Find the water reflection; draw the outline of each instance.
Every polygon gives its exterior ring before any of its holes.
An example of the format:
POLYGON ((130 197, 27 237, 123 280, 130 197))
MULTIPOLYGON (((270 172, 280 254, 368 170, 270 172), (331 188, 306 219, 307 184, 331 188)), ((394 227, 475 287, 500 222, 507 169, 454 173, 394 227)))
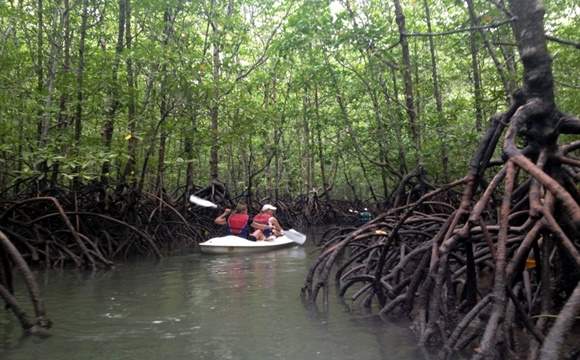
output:
MULTIPOLYGON (((234 359, 238 360, 283 359, 370 359, 419 359, 412 337, 406 327, 389 326, 373 319, 358 319, 343 309, 331 295, 329 312, 311 313, 301 305, 299 293, 309 264, 313 259, 306 248, 297 247, 259 254, 230 256, 203 256, 199 254, 165 259, 159 263, 141 262, 119 266, 115 271, 80 275, 73 271, 52 271, 40 274, 47 309, 55 324, 52 337, 45 339, 29 338, 21 339, 18 324, 8 313, 0 312, 0 356, 3 360, 44 358, 49 359, 234 359)), ((17 293, 25 294, 21 285, 17 293)))

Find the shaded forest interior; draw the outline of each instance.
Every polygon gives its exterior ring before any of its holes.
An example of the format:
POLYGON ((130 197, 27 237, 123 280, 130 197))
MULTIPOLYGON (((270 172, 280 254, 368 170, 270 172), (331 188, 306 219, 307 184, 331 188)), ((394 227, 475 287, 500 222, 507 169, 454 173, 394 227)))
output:
POLYGON ((31 268, 74 267, 93 270, 111 268, 116 261, 143 256, 160 257, 182 251, 196 251, 199 243, 224 231, 212 222, 217 212, 188 203, 191 193, 227 208, 244 201, 254 215, 264 203, 274 204, 283 226, 304 229, 310 225, 333 225, 317 245, 321 251, 301 289, 305 303, 317 307, 326 303, 332 283, 349 305, 385 318, 410 317, 421 346, 432 347, 443 357, 558 359, 579 357, 577 331, 580 314, 580 190, 580 140, 578 58, 579 11, 574 2, 529 0, 491 1, 355 1, 186 1, 14 0, 0 3, 0 135, 0 296, 27 333, 45 333, 50 324, 31 268), (14 296, 13 278, 16 272, 23 274, 34 314, 30 316, 14 296), (374 219, 363 225, 356 214, 369 207, 374 219))

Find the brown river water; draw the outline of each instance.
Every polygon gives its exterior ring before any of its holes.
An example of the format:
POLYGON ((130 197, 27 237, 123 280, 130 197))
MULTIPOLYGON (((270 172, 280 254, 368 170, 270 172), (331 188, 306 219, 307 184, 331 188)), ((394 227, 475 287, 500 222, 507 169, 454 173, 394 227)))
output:
MULTIPOLYGON (((21 337, 21 331, 15 318, 5 310, 0 310, 0 360, 62 359, 161 359, 165 360, 194 359, 268 360, 272 359, 375 360, 379 359, 400 360, 422 359, 414 337, 406 324, 389 324, 353 314, 338 302, 331 289, 329 312, 322 313, 306 309, 300 299, 300 291, 310 264, 315 260, 317 250, 308 246, 282 249, 266 253, 224 256, 196 254, 168 257, 159 262, 143 261, 121 264, 111 271, 88 274, 72 270, 53 270, 36 273, 49 317, 54 323, 50 338, 21 337)), ((27 302, 22 282, 18 279, 17 290, 20 301, 27 302)))

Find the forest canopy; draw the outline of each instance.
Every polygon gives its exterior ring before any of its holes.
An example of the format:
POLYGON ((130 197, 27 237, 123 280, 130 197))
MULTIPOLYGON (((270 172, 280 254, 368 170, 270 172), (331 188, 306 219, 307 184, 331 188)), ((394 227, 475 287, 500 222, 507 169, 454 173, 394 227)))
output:
MULTIPOLYGON (((99 181, 114 185, 135 184, 141 189, 185 192, 219 178, 233 194, 251 196, 292 197, 315 189, 337 199, 369 199, 377 201, 387 198, 404 175, 420 164, 434 183, 443 183, 464 174, 471 154, 491 115, 506 107, 510 95, 521 81, 521 70, 512 30, 513 20, 502 11, 501 1, 322 1, 228 0, 189 1, 11 0, 0 2, 0 135, 0 188, 5 196, 17 192, 31 179, 44 185, 61 186, 99 181)), ((578 44, 565 42, 578 34, 580 11, 574 1, 546 1, 546 24, 559 106, 564 112, 578 113, 578 44)))

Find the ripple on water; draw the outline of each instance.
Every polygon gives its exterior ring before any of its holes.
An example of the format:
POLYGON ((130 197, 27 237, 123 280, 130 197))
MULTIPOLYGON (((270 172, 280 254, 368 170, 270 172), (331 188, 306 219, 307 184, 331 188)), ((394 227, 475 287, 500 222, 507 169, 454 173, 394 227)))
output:
MULTIPOLYGON (((237 256, 206 256, 196 255, 168 258, 158 263, 140 262, 118 266, 116 270, 89 276, 67 271, 42 273, 42 291, 49 316, 54 321, 53 336, 43 340, 32 339, 19 342, 19 328, 12 317, 0 312, 0 359, 5 360, 38 359, 69 359, 73 355, 78 360, 95 359, 230 359, 241 360, 282 359, 330 359, 334 360, 417 359, 412 338, 406 328, 389 327, 381 323, 356 320, 334 301, 330 306, 331 313, 324 316, 313 316, 301 305, 299 293, 312 257, 301 247, 261 254, 237 256)), ((26 302, 24 287, 19 283, 17 292, 26 302)))

